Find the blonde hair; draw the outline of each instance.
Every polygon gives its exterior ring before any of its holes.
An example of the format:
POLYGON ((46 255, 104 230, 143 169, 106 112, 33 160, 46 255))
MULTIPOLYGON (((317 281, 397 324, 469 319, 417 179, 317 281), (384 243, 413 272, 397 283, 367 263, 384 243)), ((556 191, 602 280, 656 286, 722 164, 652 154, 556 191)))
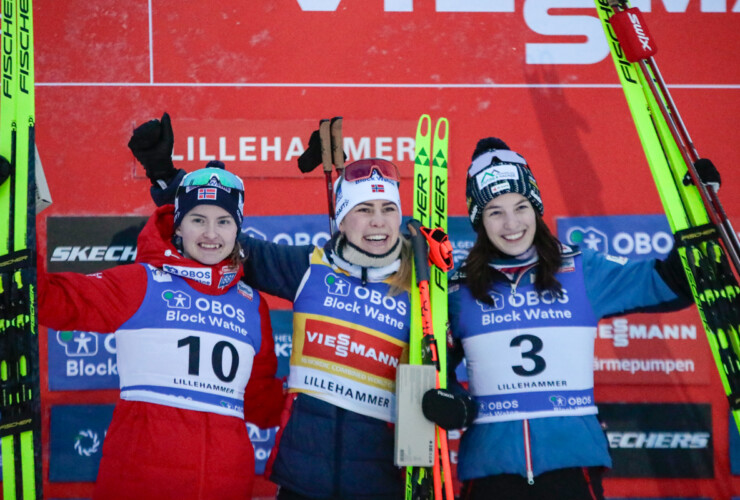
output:
POLYGON ((401 243, 400 266, 398 270, 392 275, 389 281, 390 289, 388 295, 395 296, 411 290, 411 277, 413 253, 412 247, 410 241, 402 235, 400 235, 401 243))

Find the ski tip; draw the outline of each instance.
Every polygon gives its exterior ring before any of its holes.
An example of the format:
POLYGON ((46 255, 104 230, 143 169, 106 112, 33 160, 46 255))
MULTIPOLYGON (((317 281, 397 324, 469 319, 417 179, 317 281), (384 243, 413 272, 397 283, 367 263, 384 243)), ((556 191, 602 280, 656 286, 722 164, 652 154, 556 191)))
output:
POLYGON ((428 114, 424 114, 419 117, 417 128, 417 136, 427 136, 431 131, 431 118, 428 114))
POLYGON ((447 118, 443 117, 437 120, 435 128, 435 139, 439 141, 442 140, 447 140, 449 129, 449 123, 447 118))

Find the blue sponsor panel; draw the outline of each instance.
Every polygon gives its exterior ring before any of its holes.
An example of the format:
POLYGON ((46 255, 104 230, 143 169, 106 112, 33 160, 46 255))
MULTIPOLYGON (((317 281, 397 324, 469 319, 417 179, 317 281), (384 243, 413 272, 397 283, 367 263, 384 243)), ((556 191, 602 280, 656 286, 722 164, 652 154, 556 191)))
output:
POLYGON ((278 361, 277 378, 287 377, 289 372, 289 363, 292 350, 293 318, 293 314, 291 310, 271 310, 270 315, 273 332, 275 351, 278 361))
POLYGON ((265 468, 275 442, 276 435, 279 427, 267 429, 262 429, 248 422, 247 427, 249 436, 254 448, 255 454, 255 473, 259 475, 264 474, 265 468))
POLYGON ((50 452, 49 481, 54 482, 68 482, 95 481, 102 452, 103 441, 112 417, 114 405, 60 405, 52 406, 51 411, 49 448, 50 452))
POLYGON ((453 255, 455 270, 459 269, 475 242, 476 234, 472 228, 469 218, 462 216, 452 216, 448 218, 448 236, 453 248, 453 255))
POLYGON ((48 368, 49 378, 49 387, 50 391, 71 390, 114 389, 119 388, 119 382, 115 350, 115 335, 81 331, 59 331, 49 328, 47 333, 49 358, 48 368))
POLYGON ((252 237, 259 239, 287 245, 313 245, 321 247, 327 242, 330 236, 328 215, 291 215, 287 216, 245 216, 242 226, 242 231, 252 237))
POLYGON ((728 412, 729 423, 728 427, 729 441, 729 447, 730 469, 732 475, 740 475, 740 435, 734 418, 733 417, 731 412, 728 412))
POLYGON ((667 220, 664 214, 643 215, 594 216, 590 217, 557 217, 557 236, 564 243, 592 249, 598 252, 635 259, 664 258, 672 248, 674 240, 667 220))

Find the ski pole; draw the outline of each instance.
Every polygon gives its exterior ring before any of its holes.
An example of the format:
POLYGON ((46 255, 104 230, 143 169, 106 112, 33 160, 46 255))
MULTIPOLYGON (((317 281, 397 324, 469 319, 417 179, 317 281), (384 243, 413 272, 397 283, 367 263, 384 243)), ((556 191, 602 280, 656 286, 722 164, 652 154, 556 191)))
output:
POLYGON ((688 169, 687 176, 696 187, 711 221, 718 229, 722 243, 734 267, 736 275, 740 276, 740 242, 713 187, 705 185, 699 177, 695 164, 701 159, 692 141, 664 80, 653 57, 657 49, 650 36, 639 9, 632 7, 627 8, 625 0, 608 0, 615 13, 609 21, 625 50, 625 57, 629 62, 637 63, 645 78, 674 140, 688 169))
MULTIPOLYGON (((440 388, 440 365, 436 340, 434 336, 429 291, 429 280, 430 276, 429 261, 430 254, 425 231, 430 232, 427 228, 422 228, 420 222, 413 218, 407 223, 411 235, 417 284, 420 300, 423 350, 426 354, 425 360, 431 362, 436 367, 436 388, 440 388)), ((452 488, 447 435, 445 430, 437 426, 435 437, 436 445, 439 451, 434 454, 433 472, 434 498, 452 500, 454 497, 452 488), (444 486, 442 483, 443 479, 442 474, 444 472, 444 486)), ((436 249, 431 255, 445 253, 436 249)), ((439 239, 438 233, 435 238, 439 239)))

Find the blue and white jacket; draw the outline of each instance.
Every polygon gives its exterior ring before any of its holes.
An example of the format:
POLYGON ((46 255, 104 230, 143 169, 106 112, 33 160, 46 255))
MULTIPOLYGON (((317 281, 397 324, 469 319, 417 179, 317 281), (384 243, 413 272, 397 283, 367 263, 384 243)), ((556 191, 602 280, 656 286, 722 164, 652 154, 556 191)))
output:
POLYGON ((599 319, 611 315, 644 310, 672 310, 689 305, 664 282, 652 261, 636 261, 563 246, 563 261, 556 277, 563 287, 561 296, 535 290, 534 284, 537 262, 533 262, 517 272, 510 281, 495 281, 490 290, 493 306, 475 300, 461 276, 453 280, 450 287, 450 324, 454 346, 449 358, 459 362, 463 353, 466 361, 470 391, 478 406, 478 416, 462 437, 459 453, 458 474, 461 481, 500 474, 519 474, 529 478, 560 467, 611 466, 606 438, 597 419, 593 391, 594 340, 599 319))

